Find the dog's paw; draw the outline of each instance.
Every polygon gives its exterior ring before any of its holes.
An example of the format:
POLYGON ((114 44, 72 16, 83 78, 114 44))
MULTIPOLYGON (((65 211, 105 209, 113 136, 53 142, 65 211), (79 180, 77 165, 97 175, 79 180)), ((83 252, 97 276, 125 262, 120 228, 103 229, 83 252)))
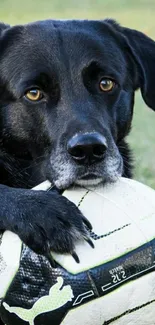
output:
POLYGON ((92 229, 90 222, 84 217, 80 211, 74 204, 64 197, 55 192, 30 191, 26 191, 27 195, 22 195, 18 201, 18 212, 20 215, 18 224, 15 225, 12 230, 18 234, 22 241, 34 251, 37 253, 42 254, 49 257, 50 251, 61 253, 71 253, 77 262, 79 262, 75 252, 74 253, 75 245, 78 241, 86 240, 93 248, 93 245, 89 237, 89 229, 92 229))

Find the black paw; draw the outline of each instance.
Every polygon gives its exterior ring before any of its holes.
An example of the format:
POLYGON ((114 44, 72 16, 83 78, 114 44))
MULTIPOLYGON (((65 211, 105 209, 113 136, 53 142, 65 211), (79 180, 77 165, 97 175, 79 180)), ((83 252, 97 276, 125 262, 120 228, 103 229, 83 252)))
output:
POLYGON ((18 209, 16 217, 16 224, 12 225, 12 231, 16 232, 25 244, 37 253, 45 255, 52 261, 50 251, 61 253, 71 253, 76 262, 80 262, 75 252, 75 246, 78 241, 86 240, 93 248, 93 244, 89 236, 89 232, 92 228, 90 222, 86 219, 75 205, 66 198, 55 192, 31 191, 25 191, 18 199, 18 209))

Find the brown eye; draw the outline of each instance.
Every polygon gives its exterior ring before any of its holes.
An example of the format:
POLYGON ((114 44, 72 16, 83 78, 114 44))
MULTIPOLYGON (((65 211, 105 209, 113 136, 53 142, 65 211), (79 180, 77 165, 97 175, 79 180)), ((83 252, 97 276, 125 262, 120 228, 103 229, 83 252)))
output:
POLYGON ((42 99, 43 98, 43 94, 41 90, 37 89, 32 89, 28 91, 27 92, 25 95, 26 98, 31 101, 38 101, 42 99))
POLYGON ((100 90, 105 92, 109 92, 110 91, 114 88, 115 84, 115 82, 110 79, 106 78, 102 79, 101 80, 99 86, 100 86, 100 90))

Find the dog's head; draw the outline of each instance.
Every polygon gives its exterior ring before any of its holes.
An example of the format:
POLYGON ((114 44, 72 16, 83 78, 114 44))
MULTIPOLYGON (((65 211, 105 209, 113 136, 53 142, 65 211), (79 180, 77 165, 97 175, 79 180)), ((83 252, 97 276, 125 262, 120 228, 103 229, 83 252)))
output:
POLYGON ((142 95, 147 105, 155 110, 155 44, 150 38, 139 32, 121 27, 111 19, 104 21, 43 21, 21 26, 10 27, 1 24, 0 55, 0 101, 1 147, 8 153, 17 157, 34 161, 40 158, 41 164, 41 172, 44 178, 49 178, 58 188, 65 188, 74 183, 84 184, 89 183, 93 184, 102 181, 114 181, 120 176, 125 174, 125 167, 123 157, 123 140, 130 130, 133 111, 135 89, 141 88, 142 95))

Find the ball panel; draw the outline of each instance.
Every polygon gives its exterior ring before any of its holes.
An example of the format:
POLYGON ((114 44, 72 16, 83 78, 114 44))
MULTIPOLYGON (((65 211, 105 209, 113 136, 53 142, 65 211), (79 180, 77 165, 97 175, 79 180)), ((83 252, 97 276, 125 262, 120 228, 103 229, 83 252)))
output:
POLYGON ((89 275, 85 272, 75 276, 70 274, 60 266, 55 269, 52 268, 46 258, 33 253, 30 249, 24 246, 21 255, 20 267, 5 296, 2 302, 0 312, 3 321, 8 325, 16 324, 17 325, 27 325, 26 321, 35 322, 37 318, 37 325, 47 324, 51 325, 51 318, 53 321, 54 325, 59 325, 69 310, 75 306, 89 301, 97 297, 96 291, 92 293, 92 284, 89 275), (54 291, 55 287, 58 283, 59 287, 54 291), (36 309, 36 304, 40 305, 36 309))
POLYGON ((80 204, 81 206, 81 203, 85 198, 86 197, 88 192, 89 192, 89 189, 83 188, 79 186, 76 186, 76 188, 74 187, 75 188, 70 188, 63 193, 63 197, 64 196, 69 200, 75 203, 75 205, 79 206, 80 204))
POLYGON ((80 325, 78 324, 87 325, 134 325, 141 324, 150 325, 154 324, 155 314, 155 271, 140 278, 127 283, 116 290, 100 298, 94 300, 77 308, 70 311, 66 316, 61 325, 80 325))
POLYGON ((0 298, 4 297, 7 290, 17 271, 18 271, 20 260, 20 256, 22 247, 22 243, 18 236, 15 234, 9 231, 5 231, 4 234, 1 234, 0 247, 0 298))
POLYGON ((52 254, 55 260, 69 272, 76 274, 87 270, 105 263, 129 252, 139 247, 148 241, 152 240, 155 236, 154 226, 155 222, 155 191, 144 185, 134 181, 121 178, 117 183, 104 186, 91 187, 85 189, 78 187, 65 191, 64 196, 65 196, 77 205, 92 224, 93 228, 93 233, 90 234, 96 248, 93 251, 88 244, 84 242, 81 242, 76 245, 76 252, 80 259, 80 264, 77 264, 70 255, 61 255, 53 253, 52 254))
POLYGON ((104 295, 112 291, 116 290, 117 287, 122 286, 126 282, 133 280, 135 278, 141 277, 143 273, 144 274, 155 270, 155 240, 151 241, 153 242, 148 243, 133 251, 125 255, 106 264, 95 268, 90 270, 89 272, 100 296, 104 295))
POLYGON ((50 189, 51 188, 52 188, 51 184, 48 180, 46 181, 45 181, 38 185, 33 188, 32 190, 41 190, 46 191, 50 189))
POLYGON ((104 186, 101 185, 87 188, 104 197, 111 200, 111 202, 115 204, 117 206, 122 207, 123 211, 127 211, 126 212, 129 216, 135 220, 134 218, 138 219, 151 214, 154 212, 155 206, 155 191, 149 187, 145 185, 134 180, 129 179, 121 177, 116 183, 108 184, 104 186), (137 212, 135 217, 135 211, 137 212))

